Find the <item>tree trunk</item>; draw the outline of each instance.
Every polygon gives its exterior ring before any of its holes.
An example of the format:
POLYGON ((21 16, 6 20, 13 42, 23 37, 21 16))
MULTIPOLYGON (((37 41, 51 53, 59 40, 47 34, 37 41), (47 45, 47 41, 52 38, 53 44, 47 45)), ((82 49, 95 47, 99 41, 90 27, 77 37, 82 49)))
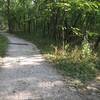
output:
POLYGON ((7 31, 11 32, 12 30, 11 25, 11 21, 10 8, 10 0, 7 0, 7 14, 8 24, 8 28, 9 30, 7 31))

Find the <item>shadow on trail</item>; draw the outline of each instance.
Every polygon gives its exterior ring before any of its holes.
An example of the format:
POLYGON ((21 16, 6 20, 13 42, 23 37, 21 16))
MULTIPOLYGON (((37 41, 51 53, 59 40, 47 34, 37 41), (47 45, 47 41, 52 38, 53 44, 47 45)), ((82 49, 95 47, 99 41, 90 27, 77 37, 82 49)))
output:
POLYGON ((58 73, 57 73, 56 69, 51 66, 51 64, 47 63, 35 45, 28 42, 22 39, 17 38, 9 34, 5 33, 4 35, 9 39, 9 45, 7 53, 7 57, 3 58, 3 63, 5 63, 1 66, 0 77, 0 100, 81 100, 79 96, 75 94, 77 94, 76 90, 74 91, 67 87, 66 86, 63 80, 63 76, 62 76, 58 73), (26 45, 18 45, 20 44, 28 44, 26 45))

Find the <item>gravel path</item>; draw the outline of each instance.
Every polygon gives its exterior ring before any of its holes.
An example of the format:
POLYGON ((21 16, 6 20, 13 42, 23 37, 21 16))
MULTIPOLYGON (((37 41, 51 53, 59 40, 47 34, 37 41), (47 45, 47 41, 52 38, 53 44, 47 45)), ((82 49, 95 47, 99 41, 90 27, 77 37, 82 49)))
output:
POLYGON ((35 45, 28 42, 22 39, 17 38, 9 34, 5 33, 5 36, 7 36, 9 40, 9 47, 7 52, 7 56, 4 58, 3 59, 4 65, 0 66, 0 100, 81 100, 80 96, 78 96, 77 92, 72 89, 68 88, 65 84, 63 80, 63 76, 62 76, 58 73, 57 72, 55 68, 54 68, 48 63, 45 60, 39 52, 39 51, 35 45))

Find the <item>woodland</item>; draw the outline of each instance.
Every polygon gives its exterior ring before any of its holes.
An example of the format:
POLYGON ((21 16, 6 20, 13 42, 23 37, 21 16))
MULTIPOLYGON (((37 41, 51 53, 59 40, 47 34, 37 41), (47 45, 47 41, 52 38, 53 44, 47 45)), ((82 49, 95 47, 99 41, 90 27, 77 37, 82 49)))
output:
POLYGON ((9 33, 14 34, 19 37, 23 38, 36 44, 37 46, 41 51, 44 56, 51 62, 56 64, 57 66, 56 67, 66 75, 73 77, 71 78, 76 78, 83 82, 86 82, 93 79, 99 74, 100 70, 100 0, 0 0, 0 28, 3 30, 7 30, 9 33))

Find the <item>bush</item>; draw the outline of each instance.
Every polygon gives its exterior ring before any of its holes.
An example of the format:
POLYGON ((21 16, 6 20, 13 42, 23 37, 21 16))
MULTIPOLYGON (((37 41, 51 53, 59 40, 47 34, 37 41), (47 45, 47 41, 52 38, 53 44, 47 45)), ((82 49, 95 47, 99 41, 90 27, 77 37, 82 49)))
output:
POLYGON ((4 36, 0 35, 0 56, 3 57, 6 53, 6 51, 8 43, 7 37, 6 39, 4 36))

